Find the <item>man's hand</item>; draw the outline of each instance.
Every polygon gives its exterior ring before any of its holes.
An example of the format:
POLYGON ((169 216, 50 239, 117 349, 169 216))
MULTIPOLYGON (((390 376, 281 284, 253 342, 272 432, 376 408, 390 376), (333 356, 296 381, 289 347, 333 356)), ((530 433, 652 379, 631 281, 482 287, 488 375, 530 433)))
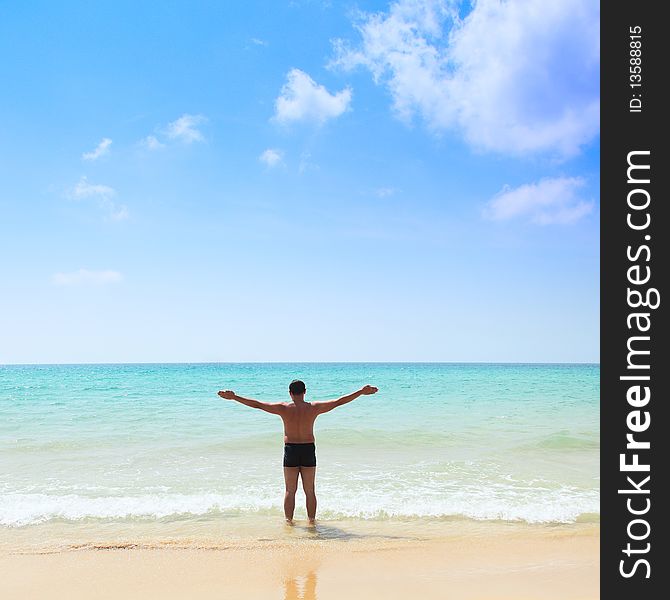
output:
POLYGON ((362 395, 368 395, 375 394, 378 390, 378 388, 370 385, 367 385, 360 389, 362 395))
POLYGON ((224 390, 226 391, 219 391, 218 394, 221 398, 233 400, 233 398, 234 400, 236 395, 234 391, 228 390, 224 390))

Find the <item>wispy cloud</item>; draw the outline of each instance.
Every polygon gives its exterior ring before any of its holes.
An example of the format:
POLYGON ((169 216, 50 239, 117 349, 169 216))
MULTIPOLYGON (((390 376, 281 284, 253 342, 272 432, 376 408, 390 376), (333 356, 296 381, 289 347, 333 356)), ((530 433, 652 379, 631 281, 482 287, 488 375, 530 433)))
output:
POLYGON ((268 46, 268 42, 259 38, 252 37, 250 41, 255 45, 260 46, 264 46, 262 47, 268 46))
POLYGON ((200 142, 205 140, 204 136, 197 126, 207 121, 203 115, 182 114, 182 116, 167 125, 165 129, 165 134, 169 139, 183 142, 189 144, 195 142, 200 142))
POLYGON ((155 128, 155 134, 150 134, 143 138, 138 142, 139 146, 151 151, 159 150, 171 144, 176 143, 190 144, 194 142, 205 142, 205 137, 199 126, 207 122, 207 118, 203 115, 194 115, 186 113, 164 126, 155 128))
POLYGON ((399 118, 408 122, 417 114, 435 132, 458 130, 470 145, 478 149, 518 155, 547 152, 561 158, 575 154, 599 133, 599 3, 594 0, 564 0, 558 3, 539 0, 478 0, 469 14, 462 20, 458 14, 459 3, 445 0, 398 0, 384 13, 362 14, 355 25, 361 42, 353 46, 342 40, 335 41, 336 56, 331 65, 351 69, 359 65, 369 69, 376 83, 385 85, 393 98, 393 109, 399 118))
POLYGON ((332 94, 322 85, 317 84, 308 74, 298 69, 292 69, 287 75, 287 79, 275 103, 275 119, 279 122, 284 124, 301 121, 309 121, 321 124, 342 114, 349 108, 353 92, 348 87, 336 93, 332 94))
POLYGON ((140 144, 149 150, 157 150, 165 147, 165 144, 161 142, 153 135, 149 135, 141 140, 140 144))
POLYGON ((117 204, 114 200, 116 192, 112 187, 101 184, 93 184, 88 181, 87 177, 82 176, 77 183, 68 194, 72 198, 77 200, 86 199, 92 199, 97 201, 98 206, 104 210, 109 218, 116 221, 126 219, 129 215, 126 205, 117 204))
POLYGON ((82 159, 89 161, 94 161, 103 156, 109 153, 109 148, 113 141, 109 138, 103 138, 95 149, 89 152, 82 153, 82 159))
POLYGON ((282 163, 283 157, 283 151, 276 149, 272 149, 270 148, 262 152, 258 159, 267 166, 271 168, 276 166, 282 163))
POLYGON ((374 193, 377 197, 382 198, 386 198, 392 196, 397 193, 398 189, 391 187, 380 187, 375 190, 374 193))
POLYGON ((298 171, 301 175, 307 171, 317 171, 321 168, 316 163, 312 162, 311 158, 312 156, 310 152, 306 151, 301 153, 298 167, 298 171))
POLYGON ((82 176, 79 181, 74 187, 72 193, 73 197, 77 199, 94 197, 103 198, 110 198, 116 195, 116 191, 112 187, 101 184, 93 184, 89 183, 86 177, 82 176))
POLYGON ((578 191, 584 186, 585 182, 582 178, 576 177, 571 178, 561 177, 559 178, 547 178, 535 183, 524 184, 516 188, 506 187, 488 202, 484 210, 484 216, 489 219, 498 221, 519 218, 525 218, 534 223, 542 225, 574 223, 590 213, 593 209, 594 201, 586 201, 579 196, 578 191))
POLYGON ((119 221, 127 219, 129 216, 129 211, 125 205, 118 205, 114 204, 109 206, 109 212, 108 214, 109 218, 115 221, 119 221))
POLYGON ((53 284, 62 286, 83 284, 102 285, 116 283, 122 281, 122 275, 117 271, 107 270, 94 271, 82 268, 72 272, 57 272, 52 275, 51 280, 53 284))

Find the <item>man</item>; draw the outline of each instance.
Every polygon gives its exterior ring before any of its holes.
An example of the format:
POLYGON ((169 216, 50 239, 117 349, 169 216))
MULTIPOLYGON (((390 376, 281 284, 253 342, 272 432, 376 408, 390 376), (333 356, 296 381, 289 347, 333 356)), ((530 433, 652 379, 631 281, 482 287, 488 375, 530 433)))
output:
POLYGON ((316 459, 313 426, 318 415, 328 412, 357 398, 362 395, 370 395, 377 392, 378 388, 368 385, 353 393, 334 400, 310 403, 305 401, 306 388, 304 382, 295 379, 289 386, 289 392, 292 402, 276 403, 269 403, 242 397, 229 390, 217 392, 221 398, 234 400, 247 406, 278 415, 282 418, 284 426, 284 457, 283 461, 285 485, 284 509, 286 520, 289 524, 293 524, 293 518, 298 479, 300 475, 306 498, 306 508, 310 525, 314 525, 317 505, 315 490, 316 459))

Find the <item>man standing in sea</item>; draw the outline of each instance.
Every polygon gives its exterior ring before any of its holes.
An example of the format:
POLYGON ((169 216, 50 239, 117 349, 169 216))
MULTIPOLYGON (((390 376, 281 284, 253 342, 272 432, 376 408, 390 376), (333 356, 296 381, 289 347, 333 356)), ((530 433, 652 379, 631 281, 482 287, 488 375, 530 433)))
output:
POLYGON ((242 397, 230 390, 217 392, 221 398, 234 400, 248 406, 281 416, 284 426, 284 454, 283 463, 285 484, 284 511, 287 523, 292 524, 295 505, 295 495, 297 488, 299 475, 306 498, 306 507, 310 526, 314 525, 317 505, 315 490, 316 463, 315 442, 313 428, 315 420, 319 415, 330 411, 337 407, 348 403, 363 395, 371 395, 378 391, 377 387, 367 385, 352 393, 335 400, 312 402, 305 402, 306 387, 303 381, 293 380, 289 386, 290 402, 270 403, 242 397))

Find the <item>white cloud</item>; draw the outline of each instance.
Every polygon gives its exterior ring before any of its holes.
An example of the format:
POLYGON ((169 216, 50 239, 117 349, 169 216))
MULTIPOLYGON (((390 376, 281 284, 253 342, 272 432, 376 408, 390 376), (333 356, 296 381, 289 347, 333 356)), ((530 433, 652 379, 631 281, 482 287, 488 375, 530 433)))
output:
POLYGON ((278 165, 282 162, 283 158, 283 153, 281 150, 268 148, 260 155, 258 159, 269 167, 274 167, 278 165))
POLYGON ((109 153, 109 148, 113 141, 109 138, 103 138, 98 145, 93 151, 84 153, 82 155, 82 159, 89 161, 94 161, 101 157, 109 153))
POLYGON ((125 220, 129 215, 127 207, 116 203, 113 199, 116 195, 116 191, 112 187, 101 184, 93 184, 89 183, 86 177, 82 176, 79 181, 72 189, 69 194, 70 197, 78 200, 85 199, 92 199, 96 200, 99 206, 106 212, 108 217, 113 220, 125 220))
POLYGON ((384 83, 391 94, 395 113, 407 122, 418 114, 432 131, 458 130, 474 148, 519 155, 545 151, 563 158, 574 154, 599 133, 599 3, 594 0, 563 0, 559 3, 540 0, 478 0, 469 14, 462 21, 458 16, 458 3, 444 0, 401 0, 392 4, 387 13, 363 14, 356 25, 361 37, 360 45, 352 47, 341 40, 335 42, 336 58, 331 65, 347 68, 363 66, 369 69, 377 83, 384 83))
POLYGON ((262 46, 268 46, 268 42, 264 40, 257 38, 253 37, 255 38, 251 38, 251 42, 255 45, 262 46))
POLYGON ((306 73, 298 69, 292 69, 287 75, 287 80, 282 89, 280 94, 275 103, 275 119, 281 123, 286 123, 298 121, 312 121, 320 124, 330 119, 338 117, 348 109, 351 101, 352 93, 350 88, 346 88, 334 94, 329 93, 323 85, 319 85, 306 73))
POLYGON ((161 148, 165 147, 165 144, 160 142, 155 136, 149 135, 140 142, 142 146, 150 150, 157 150, 161 148))
POLYGON ((110 270, 92 271, 83 268, 73 272, 58 272, 52 275, 51 281, 56 285, 66 285, 87 284, 100 285, 120 282, 123 276, 119 272, 110 270))
POLYGON ((493 220, 507 220, 517 218, 525 218, 537 224, 545 225, 550 224, 569 224, 577 221, 591 212, 594 206, 593 201, 586 201, 579 197, 578 191, 585 183, 582 178, 575 177, 571 178, 560 177, 558 178, 547 178, 535 183, 525 184, 515 188, 504 187, 502 191, 488 202, 484 210, 484 217, 493 220))
POLYGON ((168 124, 165 130, 165 135, 170 139, 190 143, 197 141, 204 141, 204 136, 197 126, 206 121, 205 117, 201 115, 195 115, 185 114, 174 121, 168 124))

